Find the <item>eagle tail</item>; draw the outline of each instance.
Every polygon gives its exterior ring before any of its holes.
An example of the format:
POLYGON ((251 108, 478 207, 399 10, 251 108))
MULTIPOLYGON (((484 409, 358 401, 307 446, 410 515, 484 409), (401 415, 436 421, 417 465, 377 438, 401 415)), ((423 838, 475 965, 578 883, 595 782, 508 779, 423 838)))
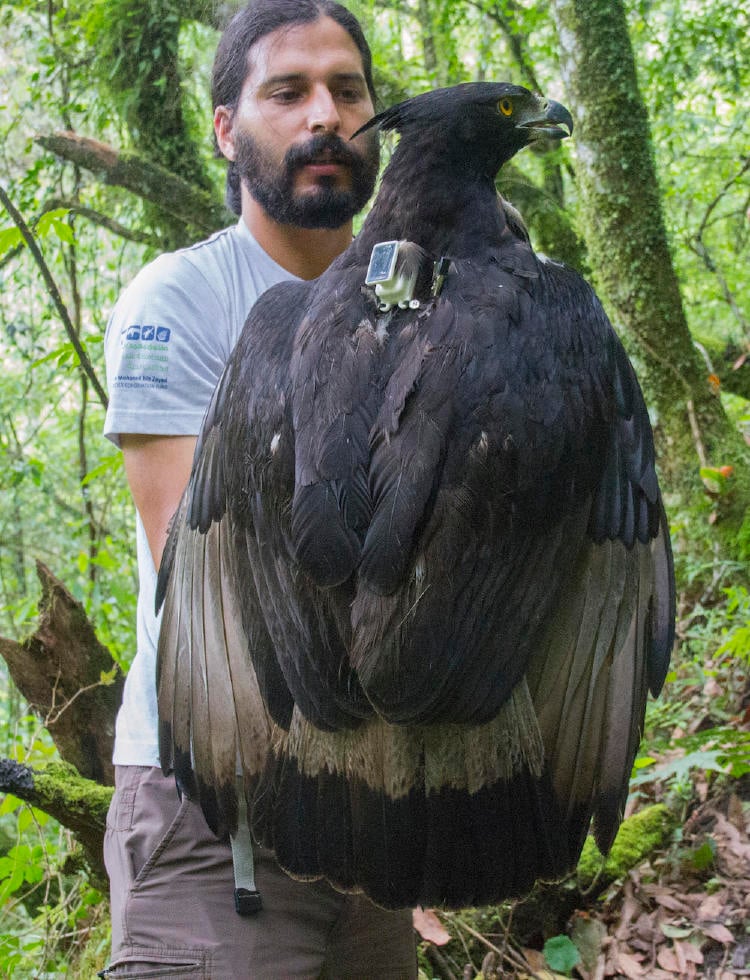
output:
POLYGON ((571 868, 577 857, 568 846, 564 823, 552 796, 551 782, 544 768, 543 749, 528 690, 522 681, 496 718, 484 725, 395 726, 373 717, 355 731, 332 733, 316 730, 296 710, 288 733, 278 729, 265 777, 252 802, 254 835, 274 850, 281 866, 294 877, 305 879, 325 878, 340 890, 363 891, 377 904, 391 908, 426 904, 457 908, 495 902, 525 893, 537 877, 556 878, 571 868))

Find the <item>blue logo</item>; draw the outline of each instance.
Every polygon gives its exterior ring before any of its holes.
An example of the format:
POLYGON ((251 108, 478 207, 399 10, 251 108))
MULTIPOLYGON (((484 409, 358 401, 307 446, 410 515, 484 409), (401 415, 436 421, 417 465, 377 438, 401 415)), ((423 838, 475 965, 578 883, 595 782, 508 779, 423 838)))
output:
POLYGON ((144 325, 141 330, 141 339, 144 341, 153 341, 155 336, 155 332, 156 330, 155 326, 149 325, 144 325))
POLYGON ((156 338, 157 342, 164 343, 170 342, 169 341, 171 333, 170 329, 165 327, 156 327, 156 338))
POLYGON ((134 325, 127 328, 126 337, 127 340, 139 340, 141 336, 141 329, 139 325, 134 325))

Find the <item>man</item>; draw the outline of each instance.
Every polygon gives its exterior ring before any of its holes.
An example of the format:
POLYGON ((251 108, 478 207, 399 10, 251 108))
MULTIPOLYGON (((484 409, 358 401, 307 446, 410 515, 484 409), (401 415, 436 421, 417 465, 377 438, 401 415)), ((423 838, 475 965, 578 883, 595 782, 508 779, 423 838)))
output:
POLYGON ((351 241, 353 216, 370 197, 378 169, 376 137, 348 139, 375 112, 370 52, 356 19, 333 0, 255 0, 236 16, 219 42, 213 73, 214 129, 218 148, 229 161, 228 200, 240 217, 238 224, 189 249, 162 256, 142 271, 118 301, 107 331, 106 348, 110 402, 104 433, 122 447, 126 474, 136 507, 139 575, 138 646, 117 723, 115 754, 117 789, 109 815, 104 854, 111 880, 113 957, 105 976, 172 976, 225 978, 352 977, 403 978, 417 975, 410 913, 386 913, 359 896, 343 896, 324 884, 295 882, 282 873, 268 852, 256 848, 256 880, 265 907, 255 915, 243 918, 234 912, 231 850, 210 833, 197 806, 177 797, 173 779, 162 776, 158 759, 155 676, 158 624, 153 612, 155 580, 170 521, 188 479, 196 439, 209 398, 252 304, 264 290, 280 280, 317 277, 351 241))

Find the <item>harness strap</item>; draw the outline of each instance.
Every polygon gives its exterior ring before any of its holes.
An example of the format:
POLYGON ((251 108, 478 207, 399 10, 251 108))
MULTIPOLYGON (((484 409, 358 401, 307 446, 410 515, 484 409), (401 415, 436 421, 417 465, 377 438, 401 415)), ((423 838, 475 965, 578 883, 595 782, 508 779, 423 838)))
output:
POLYGON ((234 893, 235 911, 242 916, 253 915, 262 909, 262 898, 255 885, 254 869, 253 844, 248 824, 247 806, 243 789, 238 786, 238 825, 236 834, 230 837, 233 863, 235 886, 234 893))

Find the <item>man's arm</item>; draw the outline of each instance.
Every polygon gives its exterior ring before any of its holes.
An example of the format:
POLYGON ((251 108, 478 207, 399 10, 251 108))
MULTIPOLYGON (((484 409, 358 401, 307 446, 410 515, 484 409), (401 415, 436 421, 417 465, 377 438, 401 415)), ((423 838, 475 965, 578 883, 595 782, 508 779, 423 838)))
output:
POLYGON ((190 475, 196 440, 196 436, 181 436, 121 434, 120 439, 126 475, 132 496, 144 526, 155 566, 158 571, 169 528, 169 523, 178 506, 190 475))

